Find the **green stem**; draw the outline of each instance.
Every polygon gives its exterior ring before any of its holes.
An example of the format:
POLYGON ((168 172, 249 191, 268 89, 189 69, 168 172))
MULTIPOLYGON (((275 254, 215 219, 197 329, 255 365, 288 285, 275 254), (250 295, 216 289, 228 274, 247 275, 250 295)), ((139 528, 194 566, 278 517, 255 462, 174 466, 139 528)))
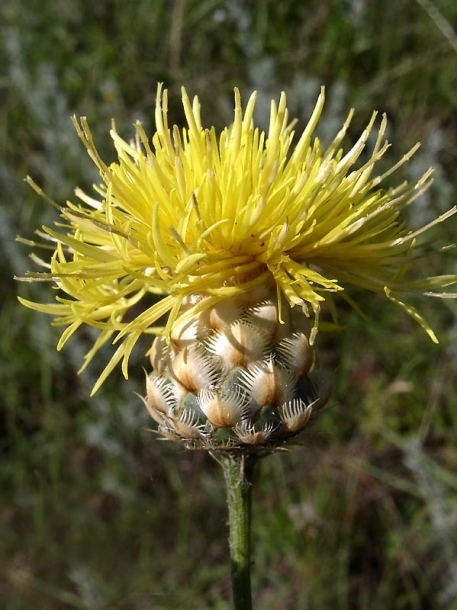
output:
POLYGON ((251 530, 252 478, 256 457, 247 455, 233 455, 227 454, 217 458, 222 465, 226 487, 229 519, 229 538, 231 565, 233 600, 235 610, 252 610, 251 581, 251 563, 250 554, 251 530))

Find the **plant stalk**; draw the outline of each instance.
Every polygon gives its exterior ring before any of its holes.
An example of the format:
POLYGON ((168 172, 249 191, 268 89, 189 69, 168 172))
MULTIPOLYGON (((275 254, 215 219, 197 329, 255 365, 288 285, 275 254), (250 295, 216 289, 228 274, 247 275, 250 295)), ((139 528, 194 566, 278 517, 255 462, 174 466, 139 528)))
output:
POLYGON ((251 517, 252 495, 252 479, 256 456, 252 455, 238 455, 226 454, 217 458, 223 469, 227 495, 229 523, 229 541, 231 565, 233 600, 235 610, 252 610, 251 577, 251 517))

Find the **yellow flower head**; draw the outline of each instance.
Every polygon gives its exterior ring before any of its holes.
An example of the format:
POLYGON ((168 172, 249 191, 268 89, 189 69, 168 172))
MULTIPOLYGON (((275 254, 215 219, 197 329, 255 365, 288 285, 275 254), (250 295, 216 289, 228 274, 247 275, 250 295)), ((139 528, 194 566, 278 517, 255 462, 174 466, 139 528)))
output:
POLYGON ((433 293, 457 281, 457 276, 441 276, 412 281, 405 278, 412 264, 416 237, 456 212, 456 207, 419 230, 410 231, 400 215, 400 209, 420 195, 430 182, 430 170, 415 184, 404 183, 390 190, 381 187, 382 182, 411 157, 417 146, 385 173, 373 177, 373 168, 389 147, 384 138, 386 118, 382 117, 371 152, 360 160, 376 121, 376 112, 356 143, 346 152, 340 147, 352 117, 352 111, 327 151, 313 135, 324 105, 323 89, 308 124, 293 146, 294 126, 289 120, 284 93, 277 104, 272 101, 269 127, 266 133, 255 127, 253 117, 256 95, 252 94, 243 113, 239 91, 235 90, 234 122, 218 135, 214 127, 203 128, 198 97, 190 101, 184 88, 181 97, 188 126, 182 129, 168 124, 168 93, 159 85, 155 113, 156 131, 150 142, 138 121, 135 142, 127 143, 117 133, 113 122, 111 134, 119 159, 107 167, 98 154, 85 118, 73 124, 100 172, 102 184, 95 188, 101 199, 94 199, 76 189, 80 203, 60 208, 64 222, 56 223, 57 229, 43 228, 56 247, 46 274, 29 274, 30 279, 50 279, 59 287, 55 304, 38 304, 20 299, 26 306, 55 316, 54 324, 67 326, 57 347, 61 347, 82 323, 101 329, 98 340, 86 358, 85 366, 104 342, 112 338, 120 345, 97 383, 95 390, 122 358, 125 376, 130 352, 142 333, 169 333, 175 323, 273 279, 277 287, 279 305, 283 294, 290 307, 300 306, 306 315, 315 314, 311 341, 317 329, 320 305, 350 284, 386 295, 413 316, 436 341, 434 334, 417 312, 399 300, 400 292, 433 293), (193 295, 205 295, 183 313, 180 306, 193 295), (141 302, 143 310, 134 320, 126 320, 129 310, 141 302), (155 324, 164 314, 169 314, 166 329, 155 324))

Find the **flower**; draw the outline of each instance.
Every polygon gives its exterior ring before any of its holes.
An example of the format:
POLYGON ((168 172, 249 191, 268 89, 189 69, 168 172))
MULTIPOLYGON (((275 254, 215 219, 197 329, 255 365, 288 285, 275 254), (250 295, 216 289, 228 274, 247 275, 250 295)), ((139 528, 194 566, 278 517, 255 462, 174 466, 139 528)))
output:
MULTIPOLYGON (((410 277, 415 261, 416 238, 457 212, 455 207, 420 229, 411 231, 401 216, 401 209, 414 201, 430 184, 431 170, 414 183, 385 188, 381 184, 414 155, 417 145, 386 172, 374 176, 373 169, 390 145, 385 141, 386 117, 382 117, 376 132, 376 112, 354 145, 346 152, 340 147, 352 118, 352 112, 326 151, 313 135, 324 105, 323 88, 308 123, 294 145, 294 123, 289 121, 284 92, 277 103, 271 102, 270 126, 266 133, 256 128, 253 119, 256 95, 252 94, 243 112, 239 90, 235 89, 234 123, 218 135, 214 127, 203 128, 198 97, 191 102, 183 87, 182 98, 187 127, 168 126, 168 93, 159 84, 155 113, 156 131, 150 141, 139 122, 135 123, 136 141, 128 143, 119 136, 113 123, 111 134, 119 159, 107 166, 99 156, 85 117, 73 123, 103 179, 95 199, 77 189, 78 202, 59 208, 63 220, 44 230, 55 251, 45 273, 29 273, 26 280, 51 280, 58 289, 54 303, 42 304, 20 299, 28 307, 54 316, 54 325, 66 326, 58 345, 58 350, 83 323, 99 329, 100 336, 86 357, 84 368, 101 346, 111 339, 119 346, 94 387, 95 392, 120 360, 125 377, 132 348, 143 332, 165 336, 165 350, 172 332, 198 324, 205 312, 222 307, 225 301, 259 293, 267 284, 276 298, 274 316, 287 326, 288 308, 296 308, 314 320, 308 343, 313 344, 322 304, 338 295, 353 303, 344 289, 350 285, 380 293, 411 315, 436 342, 434 333, 416 310, 402 301, 403 292, 439 296, 454 296, 441 291, 457 281, 457 276, 448 275, 414 279, 410 277), (375 139, 370 152, 366 153, 368 138, 375 130, 375 139), (130 319, 129 312, 141 304, 142 313, 130 319), (157 323, 165 314, 169 317, 164 328, 157 323)), ((240 334, 248 332, 249 340, 262 342, 251 328, 247 331, 242 316, 232 320, 240 334)), ((261 376, 253 364, 243 378, 257 384, 261 376)), ((215 354, 225 351, 213 337, 209 345, 215 354)), ((255 310, 262 301, 252 297, 248 310, 255 310)), ((168 389, 158 381, 158 388, 150 389, 166 395, 168 389)), ((38 187, 29 177, 28 182, 44 196, 38 187)), ((211 404, 211 394, 206 394, 205 405, 211 404)), ((198 349, 192 356, 198 364, 198 349)))

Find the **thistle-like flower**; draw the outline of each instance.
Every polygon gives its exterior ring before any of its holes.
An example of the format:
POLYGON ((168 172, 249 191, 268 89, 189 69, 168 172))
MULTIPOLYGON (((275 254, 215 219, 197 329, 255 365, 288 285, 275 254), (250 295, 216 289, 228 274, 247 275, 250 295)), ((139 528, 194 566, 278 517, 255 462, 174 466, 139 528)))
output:
POLYGON ((456 297, 442 289, 457 282, 457 275, 411 279, 417 237, 456 212, 455 207, 419 230, 411 231, 399 213, 430 185, 431 170, 415 183, 388 188, 380 186, 415 153, 417 145, 387 172, 373 177, 373 168, 389 147, 385 140, 386 116, 382 117, 368 154, 365 149, 375 127, 376 112, 355 144, 345 152, 341 145, 352 118, 352 112, 326 151, 313 135, 324 105, 323 89, 309 122, 293 146, 294 126, 289 120, 284 93, 272 106, 267 134, 255 127, 253 119, 256 95, 252 94, 243 112, 239 91, 235 90, 234 122, 218 135, 214 127, 203 128, 198 97, 191 102, 183 88, 182 98, 187 128, 168 127, 168 93, 159 86, 155 113, 156 131, 150 141, 140 123, 136 123, 136 141, 128 143, 117 134, 114 123, 111 133, 119 160, 108 166, 100 159, 85 117, 74 124, 102 178, 97 200, 76 189, 80 204, 68 203, 60 209, 63 220, 43 232, 56 247, 46 273, 29 273, 27 280, 51 280, 58 289, 55 304, 39 304, 21 299, 26 306, 54 316, 54 324, 66 326, 58 345, 59 350, 82 323, 101 329, 99 337, 86 359, 83 369, 101 346, 111 339, 119 346, 95 386, 95 392, 120 360, 125 377, 132 348, 143 333, 156 334, 150 354, 153 371, 147 378, 147 407, 164 435, 192 447, 232 449, 269 448, 298 440, 308 420, 329 399, 329 378, 314 368, 313 343, 320 324, 319 311, 326 301, 334 312, 334 297, 341 296, 356 306, 345 290, 348 285, 380 293, 411 315, 436 342, 434 333, 416 310, 402 301, 403 292, 456 297), (141 303, 142 313, 130 320, 129 311, 141 303), (166 325, 156 325, 167 314, 166 325))

